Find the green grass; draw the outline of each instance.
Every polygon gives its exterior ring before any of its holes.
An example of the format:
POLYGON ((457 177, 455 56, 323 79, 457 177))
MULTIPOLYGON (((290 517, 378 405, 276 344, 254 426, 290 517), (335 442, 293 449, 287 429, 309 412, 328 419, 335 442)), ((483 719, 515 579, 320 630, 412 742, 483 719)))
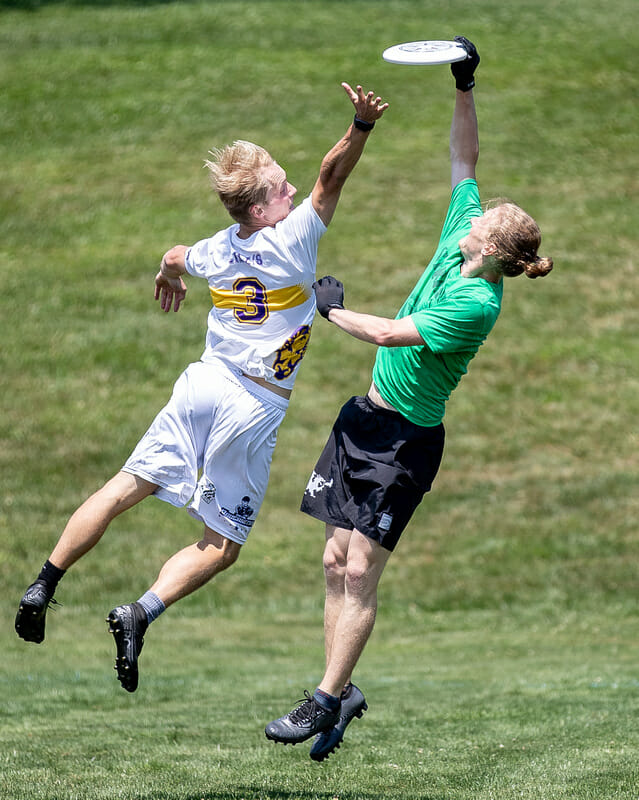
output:
POLYGON ((497 3, 490 0, 293 2, 278 0, 126 4, 128 3, 0 3, 0 257, 2 261, 0 376, 0 637, 0 798, 10 800, 516 800, 637 800, 639 780, 639 626, 636 615, 638 542, 639 295, 636 250, 639 155, 638 75, 633 59, 635 0, 497 3), (303 197, 310 191, 322 156, 344 131, 351 114, 340 81, 369 85, 392 103, 348 185, 320 252, 319 270, 342 278, 352 308, 393 315, 434 250, 449 192, 448 134, 453 84, 448 68, 403 68, 383 63, 379 54, 390 43, 458 34, 474 39, 482 56, 476 90, 481 146, 478 175, 483 197, 509 196, 536 216, 557 269, 544 281, 508 281, 502 318, 449 404, 445 460, 433 491, 417 512, 382 580, 378 624, 357 671, 371 708, 336 755, 320 766, 309 761, 306 745, 288 749, 265 741, 263 726, 319 681, 322 665, 322 527, 296 511, 304 486, 340 403, 367 388, 374 351, 319 320, 276 448, 268 499, 236 567, 168 612, 148 633, 140 688, 133 696, 122 692, 112 671, 112 643, 102 619, 113 605, 140 596, 168 555, 197 537, 200 529, 185 513, 150 500, 116 521, 99 546, 64 578, 43 646, 26 645, 12 631, 16 604, 77 505, 119 467, 167 396, 181 368, 201 354, 209 298, 205 284, 191 279, 186 305, 178 315, 162 316, 153 301, 153 278, 162 253, 175 242, 192 243, 229 223, 210 191, 202 164, 209 149, 237 138, 254 139, 274 153, 303 197))

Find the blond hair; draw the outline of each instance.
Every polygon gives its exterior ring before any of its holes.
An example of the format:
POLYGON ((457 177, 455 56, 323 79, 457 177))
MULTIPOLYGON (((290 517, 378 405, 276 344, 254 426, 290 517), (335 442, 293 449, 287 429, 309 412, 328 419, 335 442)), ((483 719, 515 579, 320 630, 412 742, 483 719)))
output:
POLYGON ((496 246, 495 258, 504 276, 515 277, 523 273, 531 279, 547 275, 553 269, 553 259, 546 257, 542 257, 537 254, 541 241, 541 234, 538 226, 534 219, 516 204, 508 202, 502 202, 495 206, 500 212, 498 221, 490 232, 487 241, 496 246))
POLYGON ((275 164, 274 160, 265 149, 248 141, 239 140, 220 149, 215 149, 209 152, 211 159, 204 162, 210 173, 213 187, 229 214, 236 222, 243 223, 250 221, 249 209, 252 205, 265 203, 268 193, 272 186, 267 170, 275 164))

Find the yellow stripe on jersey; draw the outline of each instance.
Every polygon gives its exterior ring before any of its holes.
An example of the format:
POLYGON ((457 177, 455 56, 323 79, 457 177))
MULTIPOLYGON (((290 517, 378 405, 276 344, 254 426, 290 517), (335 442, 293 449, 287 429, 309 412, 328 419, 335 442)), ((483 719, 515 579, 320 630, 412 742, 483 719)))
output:
MULTIPOLYGON (((308 300, 310 295, 302 285, 281 288, 264 292, 263 302, 269 312, 285 310, 302 304, 308 300)), ((240 290, 225 290, 210 288, 212 302, 215 307, 223 309, 240 309, 255 303, 255 292, 249 291, 245 283, 240 290)), ((248 284, 250 288, 251 282, 249 278, 248 284)))

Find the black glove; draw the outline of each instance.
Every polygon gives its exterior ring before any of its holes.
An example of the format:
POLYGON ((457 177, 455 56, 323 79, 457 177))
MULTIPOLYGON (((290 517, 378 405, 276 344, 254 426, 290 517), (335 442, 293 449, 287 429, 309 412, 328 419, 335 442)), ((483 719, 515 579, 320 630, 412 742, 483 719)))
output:
POLYGON ((462 46, 468 54, 468 57, 464 60, 452 63, 451 68, 452 73, 456 81, 456 88, 464 92, 468 91, 475 86, 474 73, 480 61, 480 58, 475 45, 463 36, 455 36, 454 40, 462 46))
POLYGON ((344 292, 343 284, 338 280, 331 276, 326 276, 312 284, 315 292, 318 312, 324 317, 328 319, 328 314, 331 308, 343 308, 344 292))

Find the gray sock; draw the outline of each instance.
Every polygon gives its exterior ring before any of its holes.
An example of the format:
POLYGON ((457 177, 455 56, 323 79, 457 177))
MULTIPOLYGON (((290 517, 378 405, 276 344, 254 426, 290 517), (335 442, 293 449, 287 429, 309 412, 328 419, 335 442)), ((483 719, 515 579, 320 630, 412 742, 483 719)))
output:
POLYGON ((155 620, 166 608, 162 600, 154 593, 148 590, 137 602, 143 607, 146 613, 149 624, 155 620))

